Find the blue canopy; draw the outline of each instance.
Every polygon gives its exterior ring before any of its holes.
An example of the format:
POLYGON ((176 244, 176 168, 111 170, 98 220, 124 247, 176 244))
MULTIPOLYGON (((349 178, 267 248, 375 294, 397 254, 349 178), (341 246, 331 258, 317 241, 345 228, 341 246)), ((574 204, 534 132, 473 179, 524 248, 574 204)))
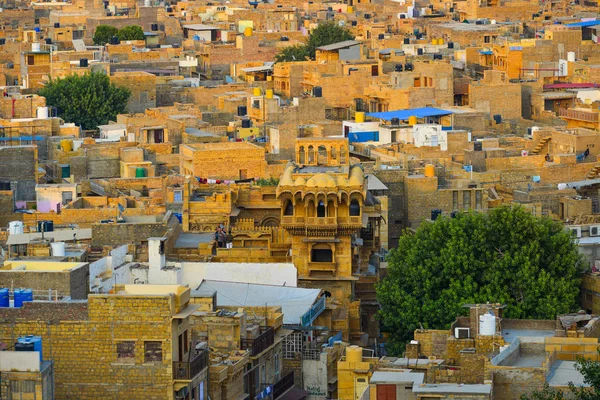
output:
POLYGON ((581 21, 579 22, 566 24, 567 27, 587 27, 599 24, 600 22, 599 20, 592 20, 590 21, 581 21))
POLYGON ((441 116, 453 114, 453 112, 446 110, 430 107, 425 107, 423 108, 417 108, 402 110, 391 111, 387 112, 369 113, 365 114, 368 116, 388 121, 393 118, 397 118, 401 120, 408 120, 409 116, 414 116, 418 118, 423 118, 437 116, 441 116))

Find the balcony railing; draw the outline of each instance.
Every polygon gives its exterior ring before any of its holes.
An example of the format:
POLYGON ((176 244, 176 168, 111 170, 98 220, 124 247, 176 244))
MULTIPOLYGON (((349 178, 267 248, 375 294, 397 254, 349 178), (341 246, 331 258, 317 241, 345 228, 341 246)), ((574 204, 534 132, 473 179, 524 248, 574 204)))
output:
POLYGON ((362 217, 358 216, 352 216, 348 217, 338 217, 338 222, 339 224, 350 225, 362 225, 362 217))
POLYGON ((319 226, 336 225, 336 218, 334 217, 307 217, 306 220, 306 224, 308 225, 319 226))
POLYGON ((595 123, 599 121, 599 114, 596 112, 584 110, 562 109, 562 107, 559 111, 559 116, 569 119, 573 119, 590 122, 594 122, 595 123))
POLYGON ((290 389, 294 386, 294 372, 292 371, 284 377, 273 385, 273 399, 277 399, 286 393, 290 389))
POLYGON ((337 263, 335 262, 309 262, 308 265, 309 269, 311 272, 318 271, 331 272, 335 272, 337 267, 337 263))
POLYGON ((326 296, 322 296, 311 308, 311 309, 304 314, 301 318, 301 322, 303 326, 307 326, 311 325, 314 321, 321 313, 326 307, 326 296))
POLYGON ((208 350, 202 350, 192 356, 191 361, 187 362, 179 361, 173 362, 173 379, 178 380, 192 380, 196 376, 203 370, 208 367, 208 350))
POLYGON ((255 356, 261 353, 268 348, 274 344, 274 328, 266 326, 261 326, 260 328, 261 334, 257 338, 253 339, 241 339, 241 344, 240 349, 245 350, 251 350, 251 356, 255 356))

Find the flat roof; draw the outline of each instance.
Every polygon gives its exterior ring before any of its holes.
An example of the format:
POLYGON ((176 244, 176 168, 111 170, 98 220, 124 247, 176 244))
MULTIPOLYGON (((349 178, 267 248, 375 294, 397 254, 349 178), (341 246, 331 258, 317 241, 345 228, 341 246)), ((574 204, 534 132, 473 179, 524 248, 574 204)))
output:
MULTIPOLYGON (((51 232, 47 232, 43 233, 44 238, 53 238, 55 243, 63 241, 67 242, 73 240, 91 239, 92 235, 92 228, 85 228, 83 229, 69 229, 55 230, 51 232)), ((34 233, 10 234, 7 240, 7 245, 12 245, 25 244, 29 243, 33 240, 42 238, 42 232, 32 232, 34 233)))
POLYGON ((185 146, 198 151, 212 151, 235 150, 253 150, 260 149, 261 147, 248 142, 243 141, 241 142, 224 142, 206 143, 186 144, 185 146))
POLYGON ((373 373, 371 378, 370 383, 405 383, 412 382, 413 384, 420 385, 423 383, 424 377, 424 373, 405 371, 400 372, 384 371, 377 371, 373 373))
POLYGON ((178 236, 175 244, 175 248, 197 248, 200 243, 209 243, 215 238, 214 232, 210 232, 206 233, 182 233, 178 236))
POLYGON ((130 284, 126 285, 123 285, 121 290, 114 294, 137 295, 162 295, 164 296, 173 294, 178 295, 184 293, 188 288, 182 285, 158 285, 146 284, 142 285, 136 284, 130 284))
POLYGON ((551 386, 568 386, 570 382, 579 387, 589 387, 590 385, 585 383, 583 375, 575 369, 575 361, 568 361, 558 360, 550 367, 550 371, 546 377, 546 382, 551 386))
MULTIPOLYGON (((502 329, 502 336, 506 342, 512 342, 518 338, 531 338, 529 339, 537 338, 542 339, 538 341, 543 344, 543 339, 547 337, 554 337, 555 333, 555 330, 529 329, 502 329)), ((524 340, 528 342, 532 342, 532 340, 524 340)))
POLYGON ((220 29, 218 27, 202 24, 189 24, 187 25, 186 25, 181 26, 185 29, 195 30, 199 31, 210 30, 216 30, 220 29))
POLYGON ((492 386, 491 384, 425 384, 418 386, 414 386, 412 390, 414 394, 415 393, 440 393, 449 394, 453 393, 462 394, 482 394, 487 395, 491 394, 492 386))
POLYGON ((331 51, 345 48, 357 45, 361 44, 360 43, 360 42, 353 40, 348 40, 336 43, 335 43, 328 45, 315 48, 318 50, 327 51, 331 51))
POLYGON ((4 262, 4 268, 0 270, 1 271, 12 271, 16 270, 25 271, 52 271, 56 272, 63 271, 67 271, 86 265, 86 263, 72 262, 41 261, 19 260, 9 260, 4 262))
MULTIPOLYGON (((198 288, 200 293, 204 293, 213 291, 217 293, 217 306, 281 306, 284 315, 283 320, 284 324, 299 324, 303 315, 308 311, 316 301, 321 293, 321 289, 312 289, 284 286, 244 283, 204 280, 198 288)), ((194 290, 191 295, 194 296, 195 292, 194 290)))

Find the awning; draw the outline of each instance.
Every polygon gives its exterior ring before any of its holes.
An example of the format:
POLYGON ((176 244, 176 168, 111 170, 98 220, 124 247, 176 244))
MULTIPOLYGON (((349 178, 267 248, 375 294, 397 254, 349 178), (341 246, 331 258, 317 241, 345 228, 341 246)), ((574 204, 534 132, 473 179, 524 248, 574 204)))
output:
POLYGON ((232 212, 231 210, 230 216, 235 217, 236 217, 240 214, 241 210, 240 209, 236 207, 232 207, 232 212))
POLYGON ((188 306, 184 309, 178 313, 172 316, 173 319, 183 319, 189 316, 200 308, 200 304, 188 304, 188 306))
POLYGON ((388 121, 393 118, 397 118, 401 120, 408 120, 412 116, 419 118, 423 118, 437 116, 441 116, 453 114, 453 112, 446 110, 430 107, 424 107, 422 108, 417 108, 384 112, 373 113, 369 113, 366 115, 372 117, 388 121))

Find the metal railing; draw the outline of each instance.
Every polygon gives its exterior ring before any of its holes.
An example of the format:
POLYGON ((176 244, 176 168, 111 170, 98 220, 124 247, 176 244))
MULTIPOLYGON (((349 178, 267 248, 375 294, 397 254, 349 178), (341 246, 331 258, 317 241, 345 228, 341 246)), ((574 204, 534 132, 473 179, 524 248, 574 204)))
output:
POLYGON ((273 399, 277 399, 286 393, 290 389, 294 386, 294 372, 292 371, 289 373, 276 383, 273 386, 273 399))
POLYGON ((274 328, 266 326, 261 326, 260 328, 261 334, 257 338, 253 339, 241 339, 240 350, 251 350, 251 356, 255 356, 261 353, 274 344, 274 328))
POLYGON ((326 307, 326 296, 322 296, 311 308, 311 309, 304 314, 301 318, 301 322, 303 326, 307 326, 311 324, 321 313, 326 307))
POLYGON ((173 379, 180 380, 191 380, 206 368, 208 367, 208 350, 202 350, 195 354, 192 359, 188 362, 179 361, 173 362, 173 379))

